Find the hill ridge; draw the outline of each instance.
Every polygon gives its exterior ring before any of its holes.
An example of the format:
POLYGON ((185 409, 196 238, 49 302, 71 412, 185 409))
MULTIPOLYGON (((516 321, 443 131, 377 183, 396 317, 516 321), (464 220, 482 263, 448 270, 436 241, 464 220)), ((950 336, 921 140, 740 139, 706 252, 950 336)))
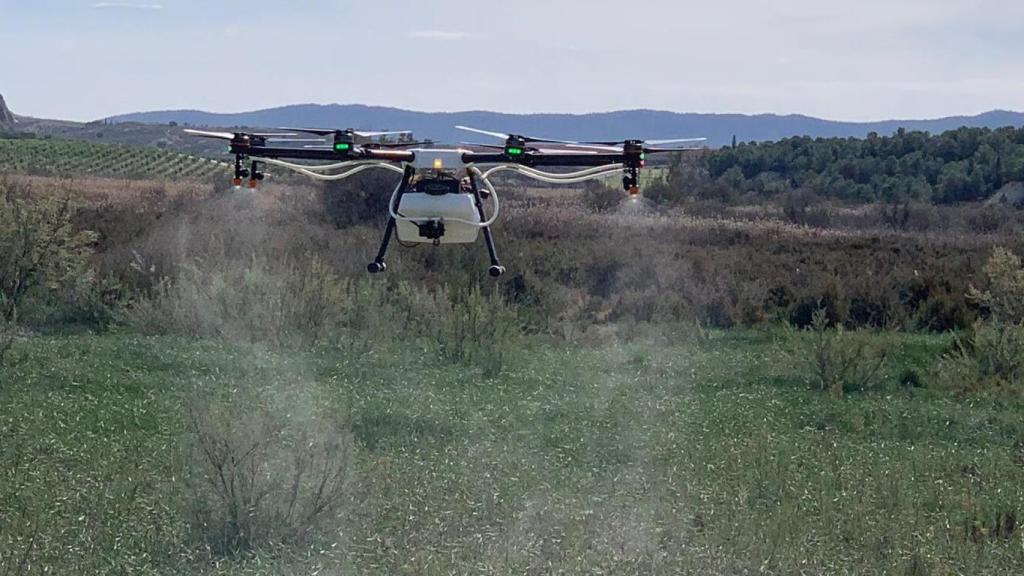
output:
POLYGON ((706 136, 711 146, 721 146, 730 143, 734 135, 741 141, 771 141, 793 136, 830 137, 863 137, 872 132, 890 134, 901 128, 939 133, 964 126, 995 128, 1005 126, 1024 126, 1024 113, 1005 110, 992 110, 978 114, 926 119, 901 119, 866 122, 833 121, 800 114, 684 113, 642 108, 601 112, 516 114, 479 110, 444 112, 413 111, 400 108, 362 104, 327 104, 305 103, 234 113, 215 113, 199 110, 168 110, 126 114, 110 117, 107 121, 117 123, 136 122, 152 124, 176 123, 212 127, 252 126, 257 127, 299 126, 410 129, 421 137, 448 143, 458 142, 472 136, 453 129, 456 123, 503 131, 513 131, 541 136, 581 139, 609 139, 629 136, 651 138, 706 136))
POLYGON ((16 122, 16 120, 13 114, 7 106, 2 94, 0 94, 0 124, 12 124, 16 122))

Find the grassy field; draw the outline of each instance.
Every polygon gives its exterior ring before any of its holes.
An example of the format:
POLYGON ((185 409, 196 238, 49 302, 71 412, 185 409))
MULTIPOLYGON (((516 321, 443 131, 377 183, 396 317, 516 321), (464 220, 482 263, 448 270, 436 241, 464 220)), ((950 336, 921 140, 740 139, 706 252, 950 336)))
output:
POLYGON ((915 208, 905 229, 886 225, 884 206, 820 206, 801 224, 780 205, 691 203, 641 214, 590 208, 583 193, 511 188, 497 235, 509 273, 497 283, 487 277, 483 246, 391 250, 388 274, 367 279, 364 270, 379 241, 381 204, 393 182, 379 177, 323 189, 274 180, 256 193, 187 180, 57 179, 20 174, 0 181, 0 576, 43 574, 974 574, 1017 573, 1024 564, 1024 540, 1016 523, 1024 508, 1024 308, 1019 215, 991 207, 915 208))
POLYGON ((947 336, 880 334, 872 337, 891 352, 881 388, 837 398, 810 389, 802 348, 807 336, 776 331, 703 332, 683 327, 626 334, 590 347, 530 336, 509 352, 502 375, 489 378, 472 365, 441 361, 430 346, 345 339, 307 349, 274 350, 222 341, 120 335, 33 337, 17 342, 7 368, 0 368, 0 574, 76 573, 343 574, 685 573, 854 574, 1005 574, 1024 567, 1024 541, 1006 517, 1024 509, 1024 404, 1007 396, 960 399, 930 387, 929 364, 951 344, 947 336), (193 436, 188 425, 196 406, 230 416, 227 429, 250 430, 253 417, 269 418, 305 438, 327 430, 347 443, 343 496, 318 539, 302 548, 265 549, 233 556, 216 555, 190 515, 193 436), (899 384, 908 369, 924 375, 916 388, 899 384))

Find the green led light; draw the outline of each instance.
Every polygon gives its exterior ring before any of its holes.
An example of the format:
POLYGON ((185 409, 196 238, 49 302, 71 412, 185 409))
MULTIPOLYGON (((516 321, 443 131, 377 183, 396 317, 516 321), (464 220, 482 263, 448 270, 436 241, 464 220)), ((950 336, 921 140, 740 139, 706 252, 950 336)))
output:
POLYGON ((641 160, 645 160, 646 153, 641 153, 640 158, 641 160))
POLYGON ((351 144, 349 143, 336 143, 334 147, 336 151, 347 151, 351 150, 351 144))
POLYGON ((525 152, 522 148, 514 147, 510 147, 506 149, 506 155, 513 156, 521 155, 525 152))

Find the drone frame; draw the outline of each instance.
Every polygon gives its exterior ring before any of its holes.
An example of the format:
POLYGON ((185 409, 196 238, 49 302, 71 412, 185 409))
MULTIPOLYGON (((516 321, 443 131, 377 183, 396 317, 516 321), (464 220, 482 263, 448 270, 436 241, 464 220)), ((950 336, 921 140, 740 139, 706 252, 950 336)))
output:
MULTIPOLYGON (((495 133, 458 127, 506 139, 505 146, 471 145, 499 149, 493 152, 478 152, 467 148, 411 149, 389 149, 373 144, 355 144, 351 136, 358 133, 351 130, 290 129, 284 134, 217 133, 188 130, 193 135, 231 140, 229 152, 235 156, 235 185, 240 186, 244 178, 249 177, 249 187, 254 189, 265 176, 260 170, 260 164, 282 167, 321 181, 341 180, 372 168, 387 169, 403 175, 388 204, 388 221, 376 256, 366 269, 373 275, 387 270, 385 257, 399 220, 419 222, 430 218, 406 218, 398 213, 402 196, 411 188, 417 169, 415 165, 417 154, 444 153, 458 155, 465 170, 479 223, 465 222, 480 228, 483 233, 490 261, 489 275, 496 278, 506 273, 498 257, 491 227, 496 221, 500 210, 498 195, 489 178, 498 172, 510 171, 538 181, 554 184, 573 184, 623 174, 623 188, 631 195, 639 194, 639 172, 645 166, 646 154, 650 152, 681 152, 699 150, 694 148, 674 149, 647 148, 643 140, 628 140, 621 142, 569 142, 495 133), (299 148, 268 146, 267 140, 279 136, 293 136, 292 132, 308 132, 323 136, 335 134, 335 146, 299 148), (549 172, 541 168, 574 167, 583 169, 575 172, 549 172), (488 219, 483 201, 493 197, 494 213, 488 219), (554 150, 531 147, 535 143, 549 143, 565 146, 554 150), (328 164, 296 164, 285 160, 332 162, 328 164), (247 160, 251 162, 248 169, 243 165, 247 160), (481 166, 490 166, 485 172, 481 166)), ((698 141, 703 139, 687 139, 660 143, 698 141)))

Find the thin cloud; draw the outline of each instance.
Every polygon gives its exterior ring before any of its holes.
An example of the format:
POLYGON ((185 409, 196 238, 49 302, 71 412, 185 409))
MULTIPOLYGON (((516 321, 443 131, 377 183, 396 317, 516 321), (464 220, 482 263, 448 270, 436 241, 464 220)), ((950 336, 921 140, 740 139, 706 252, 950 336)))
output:
POLYGON ((93 5, 94 8, 99 9, 126 9, 149 10, 160 10, 164 7, 160 4, 131 3, 129 2, 100 2, 93 5))
POLYGON ((411 35, 413 38, 448 41, 457 41, 482 38, 479 34, 464 32, 451 31, 433 30, 414 31, 411 35))

